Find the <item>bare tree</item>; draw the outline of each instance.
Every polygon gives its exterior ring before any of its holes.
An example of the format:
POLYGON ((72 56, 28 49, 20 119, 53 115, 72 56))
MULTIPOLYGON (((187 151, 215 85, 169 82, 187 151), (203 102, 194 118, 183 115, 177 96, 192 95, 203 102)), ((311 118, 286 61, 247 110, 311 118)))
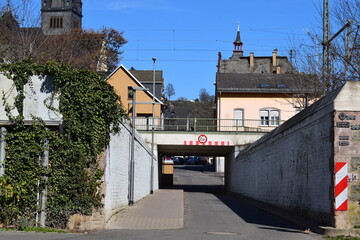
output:
MULTIPOLYGON (((320 23, 318 27, 308 31, 310 43, 303 43, 300 47, 301 51, 297 51, 298 55, 299 68, 306 73, 317 75, 324 95, 325 94, 340 86, 349 80, 360 80, 360 72, 359 68, 360 64, 360 40, 359 36, 360 20, 360 0, 340 0, 335 2, 334 7, 330 11, 332 30, 330 34, 330 38, 334 37, 336 33, 344 27, 348 23, 350 23, 348 28, 345 29, 330 42, 330 72, 328 73, 329 80, 323 77, 325 73, 322 70, 322 45, 327 43, 323 43, 322 34, 322 26, 320 23)), ((322 7, 318 8, 319 15, 322 19, 322 12, 322 7)))
POLYGON ((189 101, 186 97, 179 97, 176 101, 184 102, 189 101))
POLYGON ((168 100, 172 99, 171 98, 171 96, 175 95, 175 90, 172 84, 170 83, 168 83, 165 89, 165 93, 168 97, 168 100))
POLYGON ((38 26, 39 24, 40 15, 35 16, 31 2, 27 0, 17 0, 10 6, 1 2, 0 9, 3 9, 3 13, 0 19, 0 59, 7 62, 13 62, 25 59, 31 59, 36 62, 42 63, 48 60, 61 61, 67 63, 76 68, 84 68, 94 70, 99 70, 99 65, 103 65, 100 69, 104 71, 112 71, 118 64, 122 53, 121 48, 126 41, 123 37, 123 33, 111 28, 104 28, 100 30, 82 30, 76 29, 66 34, 51 36, 44 35, 38 26))
POLYGON ((199 101, 202 102, 214 102, 214 96, 209 94, 205 88, 201 88, 199 92, 199 101))

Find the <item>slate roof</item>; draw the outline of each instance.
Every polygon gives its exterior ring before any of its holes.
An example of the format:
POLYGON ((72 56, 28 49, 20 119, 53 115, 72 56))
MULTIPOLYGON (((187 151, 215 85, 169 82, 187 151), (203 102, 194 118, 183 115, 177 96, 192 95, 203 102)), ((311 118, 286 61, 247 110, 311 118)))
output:
MULTIPOLYGON (((129 70, 139 81, 144 82, 153 82, 153 71, 151 70, 137 70, 131 69, 129 70)), ((156 70, 155 73, 155 82, 158 83, 163 83, 163 71, 159 70, 156 70)))
POLYGON ((309 82, 309 79, 316 76, 304 74, 262 74, 246 73, 242 74, 234 73, 221 73, 217 72, 216 77, 216 92, 239 92, 246 93, 244 92, 253 93, 296 93, 313 92, 316 90, 313 85, 308 85, 305 83, 309 82))
POLYGON ((232 43, 237 44, 243 44, 241 40, 240 33, 240 31, 237 31, 237 33, 236 40, 232 43))
MULTIPOLYGON (((153 74, 154 74, 153 70, 140 70, 130 69, 129 72, 147 88, 148 88, 151 93, 153 93, 153 74)), ((163 71, 159 70, 155 70, 155 96, 159 99, 161 99, 164 86, 163 71)))

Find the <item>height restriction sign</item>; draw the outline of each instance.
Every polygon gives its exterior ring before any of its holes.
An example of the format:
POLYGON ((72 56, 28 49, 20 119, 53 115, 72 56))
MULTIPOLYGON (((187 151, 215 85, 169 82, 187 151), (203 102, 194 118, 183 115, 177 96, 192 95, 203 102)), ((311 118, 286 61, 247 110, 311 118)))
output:
POLYGON ((198 137, 198 141, 202 144, 205 144, 207 141, 207 136, 205 135, 201 135, 198 137))

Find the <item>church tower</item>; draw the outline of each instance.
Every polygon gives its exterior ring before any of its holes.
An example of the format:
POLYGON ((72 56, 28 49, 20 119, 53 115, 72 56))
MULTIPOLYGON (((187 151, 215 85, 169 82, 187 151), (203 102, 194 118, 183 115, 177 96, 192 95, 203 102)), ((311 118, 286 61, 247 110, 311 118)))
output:
POLYGON ((42 16, 41 26, 42 32, 46 35, 60 35, 69 32, 73 29, 82 29, 82 0, 41 0, 41 18, 42 16))

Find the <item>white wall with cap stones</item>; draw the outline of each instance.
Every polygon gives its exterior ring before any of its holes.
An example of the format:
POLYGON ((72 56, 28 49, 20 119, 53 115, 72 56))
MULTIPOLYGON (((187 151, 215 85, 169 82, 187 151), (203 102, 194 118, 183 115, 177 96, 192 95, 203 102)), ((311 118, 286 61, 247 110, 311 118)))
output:
MULTIPOLYGON (((123 207, 128 204, 129 186, 129 174, 131 143, 131 128, 128 123, 122 125, 120 134, 111 135, 111 140, 106 153, 105 180, 105 192, 104 209, 107 216, 118 209, 123 207)), ((151 185, 151 148, 146 144, 136 130, 135 141, 135 174, 134 201, 136 202, 149 194, 151 185)), ((157 161, 154 161, 154 191, 158 189, 158 165, 157 161)))

